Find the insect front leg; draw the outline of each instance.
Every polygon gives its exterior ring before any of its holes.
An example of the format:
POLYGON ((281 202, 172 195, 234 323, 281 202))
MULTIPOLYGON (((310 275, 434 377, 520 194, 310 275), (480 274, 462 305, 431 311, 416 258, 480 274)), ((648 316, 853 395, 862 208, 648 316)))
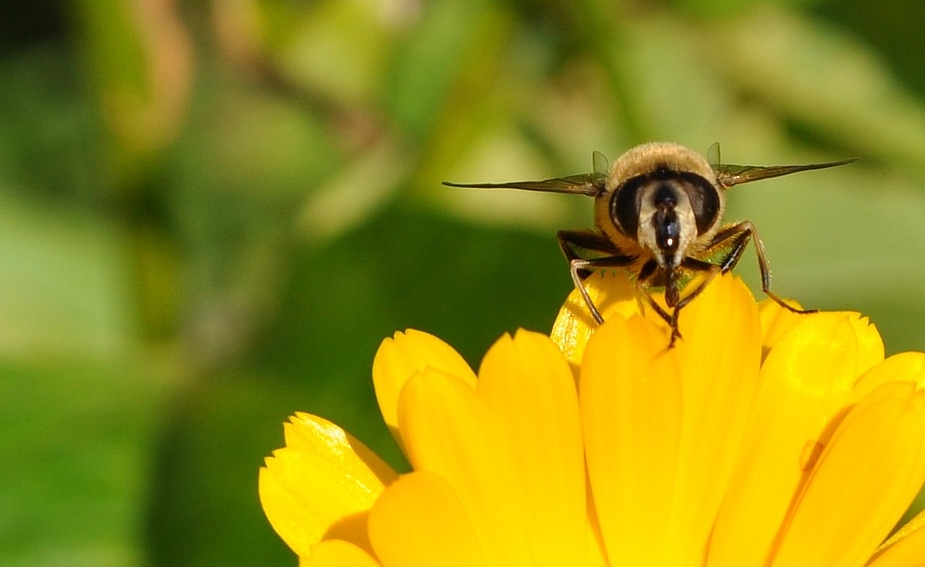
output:
POLYGON ((742 221, 723 229, 716 234, 708 247, 697 255, 702 256, 707 255, 711 252, 731 246, 731 252, 718 263, 721 272, 725 273, 734 268, 740 259, 750 239, 754 241, 761 279, 762 291, 781 306, 793 312, 803 314, 816 312, 812 309, 808 310, 800 309, 791 306, 771 290, 771 274, 763 243, 754 225, 749 221, 742 221))
POLYGON ((596 270, 630 266, 635 258, 621 253, 611 241, 602 233, 590 231, 572 231, 564 230, 557 233, 557 240, 570 265, 570 272, 575 288, 579 291, 593 318, 598 324, 602 324, 604 320, 591 298, 582 281, 596 270), (584 258, 579 254, 579 250, 603 255, 595 258, 584 258))
MULTIPOLYGON (((651 259, 643 265, 636 280, 637 288, 643 296, 650 308, 664 320, 669 326, 671 330, 671 335, 668 349, 672 348, 677 340, 682 337, 678 327, 678 318, 680 307, 677 303, 671 304, 667 299, 667 291, 666 294, 666 302, 671 309, 670 313, 662 308, 645 287, 645 283, 653 276, 658 269, 657 263, 651 259)), ((676 285, 676 280, 673 280, 673 275, 669 273, 666 291, 670 285, 676 285)))
MULTIPOLYGON (((681 307, 686 304, 688 300, 686 298, 675 304, 668 304, 670 310, 667 310, 658 303, 647 288, 648 281, 655 276, 660 271, 657 262, 653 259, 649 259, 640 268, 635 281, 635 286, 638 292, 643 298, 648 306, 662 319, 668 324, 671 330, 671 336, 669 344, 669 348, 673 347, 677 339, 682 338, 678 325, 678 316, 681 307)), ((666 276, 669 280, 669 285, 677 285, 676 275, 668 274, 666 276)))

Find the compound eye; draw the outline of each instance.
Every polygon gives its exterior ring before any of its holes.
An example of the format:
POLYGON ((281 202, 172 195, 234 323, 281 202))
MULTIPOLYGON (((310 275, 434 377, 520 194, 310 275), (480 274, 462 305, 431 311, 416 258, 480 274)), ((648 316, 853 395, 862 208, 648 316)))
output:
POLYGON ((687 196, 697 225, 698 235, 703 234, 715 226, 719 219, 721 205, 719 192, 709 181, 699 175, 682 171, 679 175, 682 181, 681 185, 687 196))
POLYGON ((618 229, 625 235, 635 239, 637 235, 641 203, 641 189, 647 181, 646 176, 637 176, 626 181, 614 191, 610 205, 610 218, 615 221, 618 229))

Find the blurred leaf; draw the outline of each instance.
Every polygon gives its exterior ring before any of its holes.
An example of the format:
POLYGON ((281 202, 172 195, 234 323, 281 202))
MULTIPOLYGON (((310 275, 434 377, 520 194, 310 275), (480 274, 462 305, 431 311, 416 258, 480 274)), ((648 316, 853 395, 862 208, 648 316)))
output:
MULTIPOLYGON (((674 5, 692 14, 703 17, 728 18, 738 15, 747 10, 764 4, 759 0, 707 0, 703 1, 691 0, 672 0, 674 5)), ((809 5, 821 3, 820 0, 776 0, 776 3, 783 5, 809 5)))
POLYGON ((925 19, 925 3, 916 3, 898 2, 888 9, 882 4, 876 4, 861 0, 844 0, 837 2, 818 2, 811 7, 819 19, 841 27, 855 35, 872 51, 879 53, 888 58, 887 66, 893 71, 907 84, 916 90, 919 97, 925 96, 925 66, 920 58, 909 55, 918 51, 921 45, 921 33, 922 23, 925 19))
POLYGON ((256 487, 258 470, 271 449, 281 445, 282 425, 299 393, 299 389, 269 383, 258 375, 235 372, 212 375, 210 380, 184 391, 167 414, 171 419, 162 430, 153 455, 150 500, 142 522, 146 551, 145 564, 154 566, 269 565, 294 564, 295 559, 269 525, 260 508, 256 487))
POLYGON ((298 223, 304 238, 319 244, 356 227, 381 208, 400 188, 399 184, 408 173, 409 156, 399 150, 391 140, 383 138, 377 146, 366 151, 352 164, 346 167, 329 183, 310 195, 299 216, 298 223))
POLYGON ((919 175, 925 174, 925 110, 920 101, 899 86, 881 60, 850 36, 794 16, 768 4, 749 16, 732 22, 723 22, 712 35, 715 70, 723 74, 729 84, 738 86, 770 107, 809 126, 815 134, 832 142, 842 144, 856 152, 907 168, 919 175))
POLYGON ((0 470, 0 565, 41 565, 62 564, 92 567, 144 565, 138 534, 142 524, 153 435, 160 422, 155 417, 169 385, 159 381, 140 360, 121 360, 118 364, 97 362, 55 364, 0 364, 0 444, 4 454, 0 470))
POLYGON ((305 112, 296 102, 216 73, 203 80, 202 96, 193 107, 188 125, 171 151, 166 154, 158 179, 163 183, 159 194, 169 214, 160 228, 172 236, 183 263, 177 278, 182 278, 186 311, 181 318, 188 337, 207 366, 233 357, 247 347, 252 333, 278 308, 279 282, 285 275, 284 255, 297 228, 294 212, 307 195, 317 195, 328 178, 338 172, 343 160, 331 137, 316 116, 305 112))
POLYGON ((18 57, 0 58, 0 71, 4 88, 0 90, 0 179, 8 188, 31 197, 50 197, 55 203, 85 200, 94 201, 112 192, 113 180, 103 161, 106 155, 103 145, 104 132, 93 104, 82 96, 83 88, 80 82, 78 62, 74 56, 44 45, 20 53, 18 57))
MULTIPOLYGON (((423 16, 417 27, 405 40, 395 55, 392 65, 390 79, 383 91, 386 108, 402 133, 417 142, 422 142, 431 136, 445 105, 459 99, 464 91, 451 89, 470 73, 490 75, 493 69, 493 60, 500 45, 504 43, 511 23, 509 15, 502 10, 501 5, 483 0, 439 0, 425 4, 423 16)), ((483 95, 490 86, 484 84, 483 95)))
POLYGON ((101 108, 112 133, 119 165, 130 178, 137 174, 137 170, 174 138, 185 115, 193 74, 192 46, 176 12, 175 0, 77 0, 76 7, 92 79, 97 90, 101 108))
POLYGON ((326 0, 309 3, 261 1, 264 41, 282 72, 293 81, 315 94, 344 105, 369 104, 376 96, 391 48, 391 37, 400 22, 390 21, 387 4, 366 0, 326 0))
POLYGON ((204 216, 231 217, 241 219, 289 211, 290 204, 318 187, 322 180, 334 174, 343 164, 335 141, 318 117, 305 111, 297 102, 270 91, 261 90, 216 72, 204 76, 200 96, 176 145, 166 156, 164 173, 176 199, 177 212, 192 224, 204 216), (200 199, 209 194, 216 196, 217 200, 248 201, 254 208, 242 206, 214 210, 215 202, 203 203, 200 199))
POLYGON ((14 356, 93 354, 99 356, 110 356, 123 353, 131 343, 132 320, 123 278, 127 271, 118 241, 120 231, 114 224, 91 212, 43 207, 16 201, 0 192, 0 294, 4 299, 0 304, 0 350, 14 356))
POLYGON ((717 135, 717 123, 721 120, 730 96, 708 71, 703 48, 702 30, 694 22, 679 18, 675 14, 628 19, 624 24, 624 48, 618 52, 611 50, 611 62, 627 84, 632 87, 634 120, 645 140, 623 140, 633 144, 645 141, 668 139, 696 147, 701 146, 704 152, 717 135))

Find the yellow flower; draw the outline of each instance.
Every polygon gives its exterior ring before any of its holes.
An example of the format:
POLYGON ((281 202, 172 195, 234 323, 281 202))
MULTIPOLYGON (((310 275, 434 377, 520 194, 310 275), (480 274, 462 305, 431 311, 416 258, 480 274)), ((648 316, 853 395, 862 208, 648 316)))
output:
POLYGON ((476 375, 452 348, 427 333, 410 330, 383 341, 372 369, 381 412, 414 469, 400 476, 345 431, 318 417, 299 413, 286 426, 286 447, 275 452, 260 472, 260 497, 270 522, 305 565, 420 566, 793 566, 925 566, 925 515, 920 514, 883 543, 925 480, 925 354, 905 353, 885 359, 877 330, 856 313, 837 312, 797 315, 768 300, 757 305, 743 283, 733 276, 719 277, 680 314, 681 339, 669 350, 670 329, 648 311, 625 276, 592 276, 590 291, 606 322, 597 328, 576 293, 564 305, 550 337, 524 330, 498 340, 486 354, 476 375))

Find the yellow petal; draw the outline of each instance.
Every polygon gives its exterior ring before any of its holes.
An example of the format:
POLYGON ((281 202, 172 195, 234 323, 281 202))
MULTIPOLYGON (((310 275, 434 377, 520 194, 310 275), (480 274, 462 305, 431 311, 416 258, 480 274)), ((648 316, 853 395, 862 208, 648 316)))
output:
POLYGON ((377 561, 361 548, 346 541, 334 539, 335 540, 327 540, 312 546, 310 557, 300 556, 300 567, 383 567, 377 561))
MULTIPOLYGON (((550 337, 563 353, 575 372, 581 363, 585 347, 590 337, 598 327, 578 290, 572 291, 560 310, 553 327, 550 337)), ((612 273, 600 272, 594 273, 583 282, 592 300, 606 321, 613 315, 620 315, 626 318, 641 311, 638 293, 624 270, 612 273)))
POLYGON ((874 557, 867 565, 871 567, 920 567, 925 566, 925 511, 923 511, 899 529, 888 541, 883 544, 874 557))
MULTIPOLYGON (((758 305, 762 330, 763 344, 766 351, 774 347, 792 326, 799 322, 803 316, 783 307, 771 298, 768 298, 761 301, 758 305)), ((788 303, 796 308, 801 308, 800 304, 792 300, 788 303)))
POLYGON ((847 414, 824 449, 804 491, 798 498, 792 518, 788 523, 773 564, 787 566, 796 564, 854 566, 863 565, 904 512, 925 479, 925 395, 911 382, 896 382, 883 385, 865 398, 847 414))
POLYGON ((674 495, 673 490, 676 479, 677 451, 681 433, 681 374, 676 350, 666 350, 668 335, 661 329, 638 314, 628 320, 612 314, 588 342, 580 377, 580 400, 589 479, 602 538, 611 565, 657 565, 665 547, 665 532, 674 495))
POLYGON ((831 419, 843 409, 859 370, 858 341, 855 327, 850 318, 837 312, 800 316, 770 352, 761 368, 761 382, 754 411, 750 420, 739 465, 718 517, 711 541, 709 565, 714 566, 734 566, 762 564, 804 473, 805 458, 831 419))
POLYGON ((323 538, 336 537, 353 542, 365 549, 369 548, 365 527, 365 514, 386 485, 398 476, 388 466, 365 446, 340 428, 324 419, 306 414, 297 414, 286 427, 287 447, 274 452, 259 475, 259 492, 262 505, 271 524, 284 541, 300 556, 309 556, 311 547, 323 538))
MULTIPOLYGON (((808 315, 799 314, 785 308, 769 298, 759 303, 759 310, 762 328, 763 344, 766 352, 772 348, 798 323, 808 315)), ((883 360, 884 350, 882 339, 875 326, 870 323, 869 319, 854 312, 840 312, 844 316, 848 318, 855 330, 859 347, 859 355, 858 368, 862 372, 883 360)), ((795 307, 800 308, 800 304, 792 300, 788 302, 795 307)), ((838 312, 829 312, 833 316, 838 312)))
POLYGON ((681 416, 682 420, 676 481, 668 531, 666 565, 686 565, 692 557, 701 557, 740 456, 740 451, 756 396, 761 356, 761 338, 758 314, 752 294, 740 279, 730 274, 717 278, 681 312, 679 325, 682 336, 675 344, 681 373, 682 401, 681 416))
POLYGON ((483 399, 499 425, 496 436, 505 437, 520 485, 525 492, 527 507, 521 514, 538 565, 559 566, 569 564, 583 564, 588 530, 584 461, 577 393, 568 363, 556 346, 546 335, 521 330, 512 338, 506 335, 497 341, 486 354, 479 371, 478 396, 483 399))
POLYGON ((501 426, 470 386, 455 376, 430 368, 412 377, 403 388, 399 401, 399 426, 409 459, 416 471, 432 471, 445 478, 460 499, 489 562, 498 565, 531 565, 533 561, 521 515, 525 507, 523 488, 518 484, 505 437, 496 435, 501 426))
POLYGON ((462 357, 449 345, 433 335, 412 329, 407 329, 404 333, 396 332, 394 337, 383 340, 374 359, 372 373, 377 400, 384 420, 398 442, 402 442, 397 430, 397 404, 402 387, 411 376, 430 367, 457 376, 475 389, 476 376, 462 357))
POLYGON ((853 326, 857 337, 858 345, 858 372, 861 373, 865 372, 884 360, 884 346, 881 335, 874 325, 870 323, 869 319, 853 312, 844 312, 853 326))
POLYGON ((387 488, 376 504, 370 515, 369 523, 370 537, 377 555, 385 567, 476 567, 488 565, 472 525, 459 499, 449 484, 437 474, 424 471, 417 471, 404 476, 387 488))
POLYGON ((851 402, 855 403, 883 384, 894 381, 904 381, 917 382, 925 380, 925 353, 915 352, 897 353, 872 368, 859 379, 854 386, 851 397, 851 402))
POLYGON ((741 281, 731 276, 718 277, 680 313, 681 338, 668 350, 669 332, 663 321, 634 318, 605 323, 592 338, 585 353, 580 386, 591 485, 610 562, 679 565, 701 555, 735 465, 756 390, 761 348, 758 315, 751 295, 741 281))

